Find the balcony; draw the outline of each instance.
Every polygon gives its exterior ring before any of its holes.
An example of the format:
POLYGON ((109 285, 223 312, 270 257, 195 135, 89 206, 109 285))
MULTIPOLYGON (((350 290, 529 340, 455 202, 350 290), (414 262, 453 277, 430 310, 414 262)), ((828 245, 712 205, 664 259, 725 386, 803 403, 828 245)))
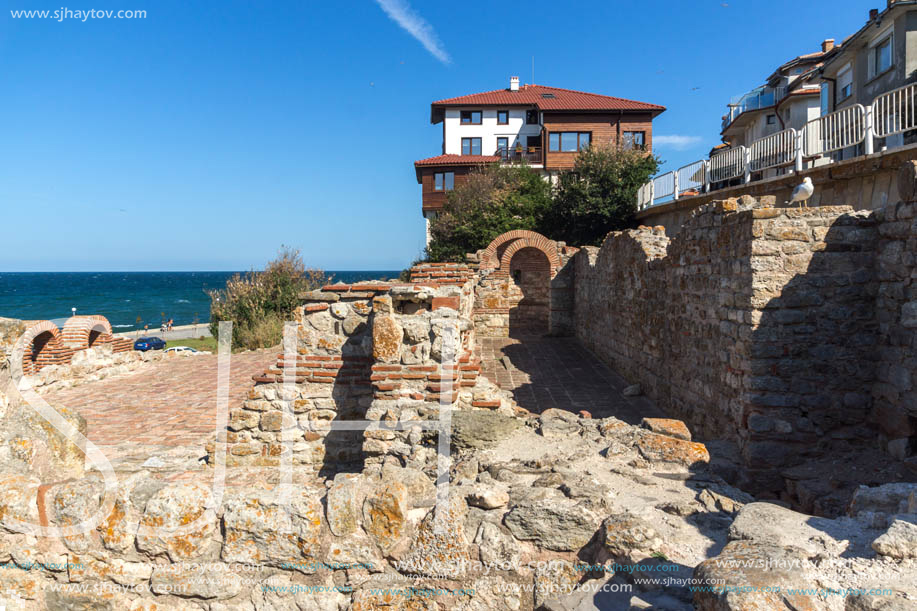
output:
POLYGON ((746 112, 763 109, 774 105, 787 96, 787 88, 782 86, 777 88, 765 87, 760 87, 744 95, 733 98, 728 105, 729 110, 722 122, 721 130, 724 130, 741 115, 746 112))
POLYGON ((531 165, 538 165, 543 164, 543 152, 541 147, 536 147, 531 146, 527 147, 505 148, 497 148, 496 155, 500 156, 503 163, 523 163, 531 165))

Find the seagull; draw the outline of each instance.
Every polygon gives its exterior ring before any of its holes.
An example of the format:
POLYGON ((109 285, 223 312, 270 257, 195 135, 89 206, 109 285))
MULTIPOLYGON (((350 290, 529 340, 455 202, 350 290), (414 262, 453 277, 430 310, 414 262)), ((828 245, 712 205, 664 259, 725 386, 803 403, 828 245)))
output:
POLYGON ((794 203, 799 202, 801 207, 804 204, 807 209, 808 207, 807 202, 812 196, 814 192, 814 186, 810 177, 806 177, 802 184, 798 185, 793 191, 790 203, 794 203))

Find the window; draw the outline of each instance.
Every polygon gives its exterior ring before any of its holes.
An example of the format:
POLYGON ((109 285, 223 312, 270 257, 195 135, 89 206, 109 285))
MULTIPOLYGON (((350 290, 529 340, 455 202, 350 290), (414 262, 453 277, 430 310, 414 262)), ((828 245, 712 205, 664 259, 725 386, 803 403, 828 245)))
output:
POLYGON ((829 85, 827 82, 823 82, 820 86, 820 114, 823 116, 829 113, 829 104, 830 100, 829 96, 830 92, 829 85))
POLYGON ((505 154, 508 150, 508 137, 497 137, 497 148, 498 154, 505 154))
POLYGON ((454 172, 438 172, 434 174, 434 191, 450 191, 454 189, 454 172))
POLYGON ((591 132, 553 132, 549 134, 549 150, 553 152, 576 152, 589 146, 591 138, 591 132))
POLYGON ((462 138, 462 155, 481 155, 482 141, 481 137, 475 138, 462 138))
POLYGON ((776 115, 772 114, 770 114, 766 116, 766 124, 768 125, 772 125, 776 124, 776 115))
POLYGON ((538 111, 535 109, 531 109, 526 111, 526 124, 538 124, 538 111))
POLYGON ((461 111, 460 118, 461 124, 466 125, 480 125, 482 121, 482 111, 461 111))
POLYGON ((509 110, 497 110, 497 124, 502 125, 507 125, 509 122, 509 110))
POLYGON ((622 135, 622 142, 623 148, 627 150, 636 149, 644 149, 645 145, 645 132, 641 131, 625 131, 622 135))
POLYGON ((877 44, 869 50, 868 61, 867 79, 872 79, 890 69, 892 65, 892 56, 893 40, 892 36, 883 39, 877 44))
POLYGON ((837 85, 839 97, 839 101, 847 98, 852 95, 852 85, 853 73, 849 64, 839 72, 837 80, 837 85))

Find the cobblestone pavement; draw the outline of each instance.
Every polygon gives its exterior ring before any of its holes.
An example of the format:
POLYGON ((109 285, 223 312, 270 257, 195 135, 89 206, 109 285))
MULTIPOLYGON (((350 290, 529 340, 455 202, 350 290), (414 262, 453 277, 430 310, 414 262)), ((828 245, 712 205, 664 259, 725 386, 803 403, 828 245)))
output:
POLYGON ((610 369, 572 338, 533 337, 529 338, 479 338, 478 352, 482 360, 482 373, 504 390, 511 391, 517 404, 533 413, 541 413, 550 407, 576 412, 586 409, 595 419, 613 416, 632 424, 639 424, 641 418, 662 415, 653 402, 644 397, 625 397, 620 393, 629 383, 610 369), (509 368, 503 363, 508 359, 509 368))
MULTIPOLYGON (((153 363, 133 374, 111 378, 45 394, 44 398, 52 405, 59 404, 78 410, 87 420, 88 438, 100 447, 110 461, 129 455, 185 447, 203 450, 204 443, 215 435, 217 360, 216 354, 168 359, 153 363)), ((252 374, 261 373, 275 362, 277 349, 232 354, 229 398, 230 408, 243 400, 252 386, 252 374)))

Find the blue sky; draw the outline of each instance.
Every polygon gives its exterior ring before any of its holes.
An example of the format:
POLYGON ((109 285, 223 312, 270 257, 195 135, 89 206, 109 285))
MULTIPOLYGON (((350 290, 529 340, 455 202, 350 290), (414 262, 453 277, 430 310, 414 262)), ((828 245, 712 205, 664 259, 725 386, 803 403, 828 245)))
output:
POLYGON ((169 0, 96 0, 67 9, 146 9, 146 19, 13 19, 9 10, 62 8, 42 1, 3 0, 0 18, 0 213, 3 224, 0 271, 161 270, 236 270, 262 266, 282 243, 300 248, 308 264, 329 269, 397 269, 407 266, 423 249, 423 223, 412 161, 439 153, 442 127, 429 124, 429 103, 436 99, 505 87, 511 74, 531 83, 534 54, 536 83, 626 97, 669 107, 655 122, 656 151, 671 169, 703 157, 718 140, 719 123, 728 99, 760 84, 782 61, 817 49, 824 38, 842 39, 866 23, 868 9, 883 2, 754 0, 706 1, 522 3, 344 0, 337 2, 173 2, 169 0))

